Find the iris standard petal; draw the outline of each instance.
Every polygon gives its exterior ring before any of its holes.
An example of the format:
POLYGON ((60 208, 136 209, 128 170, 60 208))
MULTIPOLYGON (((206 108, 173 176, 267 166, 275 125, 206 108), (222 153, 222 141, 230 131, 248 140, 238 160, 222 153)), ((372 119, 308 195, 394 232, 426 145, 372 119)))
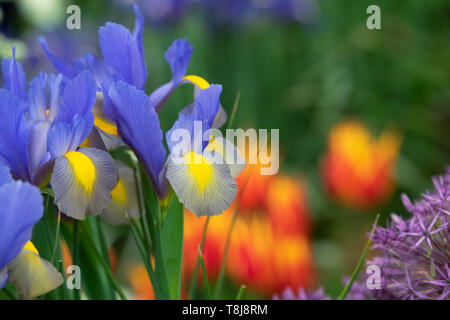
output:
POLYGON ((94 76, 97 85, 99 86, 101 82, 105 77, 110 76, 110 74, 106 63, 94 55, 90 53, 88 53, 76 59, 73 64, 68 63, 60 59, 53 54, 48 47, 47 43, 45 38, 41 36, 38 39, 42 47, 56 70, 67 78, 72 79, 82 72, 88 70, 92 72, 94 76))
POLYGON ((30 240, 23 248, 19 255, 14 260, 8 264, 9 281, 14 285, 24 299, 32 299, 47 293, 59 287, 63 282, 63 277, 52 264, 40 257, 38 252, 30 240))
POLYGON ((213 162, 208 156, 204 156, 196 153, 191 152, 180 158, 171 158, 169 161, 166 176, 178 198, 184 205, 198 217, 203 216, 209 216, 221 214, 224 210, 230 207, 236 196, 237 192, 237 183, 231 176, 228 164, 218 164, 213 162))
MULTIPOLYGON (((188 75, 184 77, 183 78, 183 83, 190 83, 194 85, 194 98, 196 98, 201 91, 201 90, 209 88, 210 85, 208 81, 207 81, 203 78, 196 75, 188 75)), ((212 126, 214 128, 219 128, 223 126, 226 122, 227 120, 227 115, 225 111, 221 105, 212 126)))
POLYGON ((139 208, 133 170, 119 161, 116 161, 116 165, 118 174, 118 180, 116 185, 112 191, 111 190, 112 199, 108 207, 104 209, 101 215, 102 218, 109 223, 115 225, 128 223, 128 218, 134 219, 139 217, 139 208))
POLYGON ((82 148, 77 151, 70 151, 62 157, 56 159, 53 172, 51 179, 51 184, 55 194, 55 203, 62 212, 71 217, 77 219, 85 219, 85 214, 98 215, 108 205, 111 200, 111 190, 115 187, 117 180, 117 176, 114 165, 114 161, 107 152, 93 148, 82 148))
POLYGON ((187 70, 193 49, 193 48, 186 39, 179 39, 174 41, 167 51, 165 53, 165 57, 172 71, 172 78, 170 82, 165 84, 157 89, 150 95, 150 99, 152 102, 152 107, 158 112, 170 95, 177 87, 183 83, 183 78, 187 70))
POLYGON ((75 77, 77 74, 73 66, 68 63, 65 62, 57 57, 52 53, 48 47, 48 45, 45 37, 41 36, 39 38, 38 36, 38 41, 50 60, 57 71, 62 74, 66 77, 70 79, 75 77))
POLYGON ((52 159, 65 155, 68 151, 72 151, 76 150, 87 137, 86 133, 88 126, 84 118, 76 114, 73 119, 72 123, 68 123, 64 122, 54 123, 51 127, 48 132, 47 140, 48 150, 50 154, 52 159))
POLYGON ((8 90, 4 89, 0 89, 0 163, 2 163, 10 168, 14 175, 23 180, 30 181, 30 176, 28 168, 28 157, 27 153, 28 143, 28 125, 25 118, 25 113, 27 106, 22 100, 16 97, 8 90))
POLYGON ((88 53, 78 58, 74 63, 74 66, 77 72, 79 73, 83 71, 88 70, 92 72, 97 86, 99 87, 104 78, 110 76, 110 72, 109 72, 107 64, 96 56, 90 53, 88 53))
POLYGON ((83 133, 85 139, 89 134, 94 122, 93 108, 96 101, 96 87, 93 75, 90 71, 83 71, 73 79, 69 80, 65 88, 64 88, 59 107, 54 120, 56 122, 61 122, 71 123, 75 115, 82 116, 86 122, 86 132, 83 133))
POLYGON ((195 98, 194 107, 194 113, 196 113, 200 119, 203 119, 207 121, 208 129, 213 127, 214 121, 215 120, 220 108, 220 97, 222 90, 222 86, 213 84, 208 87, 208 88, 201 90, 195 98))
MULTIPOLYGON (((194 103, 188 106, 181 111, 177 120, 169 131, 166 132, 166 140, 171 154, 174 146, 182 142, 178 140, 181 138, 176 135, 178 129, 186 129, 190 134, 192 140, 183 142, 189 142, 191 146, 183 146, 183 150, 190 149, 198 153, 201 153, 208 143, 202 140, 199 147, 195 141, 195 140, 199 139, 193 135, 197 134, 194 128, 196 121, 201 122, 201 135, 200 139, 203 139, 204 134, 213 126, 218 113, 220 109, 220 95, 223 88, 219 85, 211 85, 208 88, 201 90, 195 99, 194 103)), ((176 154, 172 156, 180 156, 180 154, 176 154)))
POLYGON ((26 99, 26 75, 21 64, 16 62, 15 57, 15 46, 12 49, 12 56, 11 60, 4 57, 2 61, 2 71, 5 83, 4 87, 12 92, 15 96, 24 100, 26 99))
POLYGON ((34 175, 41 165, 50 159, 50 154, 48 151, 47 139, 48 137, 48 132, 51 124, 47 121, 34 121, 29 124, 29 142, 28 149, 30 174, 33 182, 34 175))
POLYGON ((139 89, 144 89, 147 76, 147 72, 145 62, 143 48, 143 19, 137 6, 134 6, 136 17, 136 25, 133 34, 126 28, 119 24, 109 22, 99 29, 99 42, 104 60, 114 73, 127 83, 135 86, 139 89))
POLYGON ((1 165, 0 166, 0 187, 4 185, 5 184, 10 183, 14 181, 11 175, 10 170, 7 166, 1 165))
MULTIPOLYGON (((190 105, 182 110, 179 114, 177 119, 171 129, 166 132, 166 139, 167 143, 170 153, 176 152, 178 154, 172 154, 175 156, 182 156, 182 149, 186 152, 192 149, 194 138, 193 134, 194 130, 194 123, 196 120, 201 121, 192 113, 193 105, 190 105), (181 141, 181 139, 185 139, 188 137, 183 137, 178 135, 177 133, 179 129, 183 129, 191 135, 187 141, 181 141), (175 146, 180 143, 184 143, 183 148, 180 148, 178 152, 174 150, 175 146)), ((200 153, 203 150, 199 150, 200 153)))
POLYGON ((52 74, 48 75, 42 72, 30 82, 30 87, 28 91, 29 117, 30 121, 46 121, 53 122, 59 108, 61 96, 63 75, 61 74, 56 75, 52 74), (47 86, 50 93, 48 101, 47 100, 47 86))
POLYGON ((41 71, 38 76, 33 79, 30 83, 30 87, 28 91, 29 115, 30 119, 34 121, 45 121, 47 118, 47 104, 46 91, 47 75, 41 71))
POLYGON ((0 270, 18 255, 22 248, 31 237, 32 229, 35 223, 39 221, 43 214, 43 199, 39 189, 27 183, 20 181, 5 184, 0 187, 0 270))
POLYGON ((117 125, 119 134, 123 139, 126 144, 133 148, 141 162, 144 166, 151 181, 160 197, 164 197, 166 191, 159 178, 166 156, 166 151, 162 142, 163 136, 158 117, 155 111, 151 106, 150 101, 144 92, 121 81, 111 85, 108 95, 112 103, 112 114, 117 125))

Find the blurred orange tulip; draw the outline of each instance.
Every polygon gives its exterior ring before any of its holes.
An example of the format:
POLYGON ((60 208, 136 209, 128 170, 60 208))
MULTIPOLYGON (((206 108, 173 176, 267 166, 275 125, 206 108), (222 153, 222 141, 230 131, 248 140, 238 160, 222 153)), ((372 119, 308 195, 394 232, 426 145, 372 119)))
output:
POLYGON ((373 207, 385 201, 392 194, 394 186, 393 179, 395 164, 401 142, 400 136, 391 131, 384 131, 378 139, 374 138, 364 125, 355 121, 347 121, 339 124, 331 130, 328 142, 328 149, 323 161, 322 171, 324 182, 329 193, 333 198, 350 207, 361 209, 373 207))
POLYGON ((130 267, 128 271, 128 278, 136 298, 140 300, 154 300, 155 298, 153 288, 146 269, 143 264, 135 264, 130 267))
MULTIPOLYGON (((258 170, 252 169, 244 191, 240 190, 250 200, 244 205, 240 203, 237 217, 231 238, 227 262, 226 275, 238 285, 245 284, 249 289, 269 298, 274 292, 280 292, 287 287, 296 288, 300 286, 308 287, 312 285, 314 277, 312 254, 308 237, 310 224, 304 186, 301 182, 286 176, 261 177, 258 170), (264 180, 264 189, 260 184, 264 180), (257 192, 252 192, 252 188, 256 188, 257 192)), ((221 215, 210 218, 203 254, 208 275, 212 282, 216 279, 221 265, 227 236, 236 205, 236 203, 221 215)), ((198 251, 197 246, 200 244, 206 218, 197 219, 192 213, 186 211, 185 216, 185 222, 183 276, 186 282, 192 275, 198 251)), ((249 166, 241 174, 238 179, 241 187, 249 166)))

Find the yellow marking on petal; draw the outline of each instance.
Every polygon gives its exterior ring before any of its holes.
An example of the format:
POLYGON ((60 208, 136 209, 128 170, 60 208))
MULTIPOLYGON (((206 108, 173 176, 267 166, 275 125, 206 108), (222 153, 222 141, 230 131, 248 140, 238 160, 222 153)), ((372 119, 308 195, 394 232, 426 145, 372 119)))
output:
POLYGON ((68 151, 65 155, 69 162, 69 163, 73 170, 75 178, 80 185, 82 185, 86 192, 90 195, 93 189, 94 184, 96 177, 96 170, 91 160, 84 154, 80 152, 72 151, 68 151))
POLYGON ((126 204, 127 200, 127 193, 125 188, 121 179, 119 179, 114 189, 112 190, 111 191, 112 200, 118 203, 122 204, 126 204))
POLYGON ((208 145, 206 146, 206 150, 211 151, 217 152, 219 154, 223 157, 224 157, 224 153, 225 149, 224 145, 216 139, 215 138, 214 136, 211 136, 208 145))
POLYGON ((199 76, 193 75, 188 75, 183 78, 183 79, 189 81, 197 86, 201 89, 205 89, 209 87, 210 85, 205 79, 199 76))
POLYGON ((89 137, 87 138, 80 144, 79 148, 91 147, 89 140, 89 137))
POLYGON ((23 250, 25 250, 30 251, 35 253, 39 255, 39 253, 35 246, 34 245, 31 241, 29 241, 24 245, 23 250))
POLYGON ((190 172, 191 176, 196 182, 200 190, 203 191, 211 180, 213 175, 213 170, 212 166, 203 155, 192 152, 185 154, 184 158, 186 162, 189 173, 190 172))
POLYGON ((113 124, 109 122, 100 115, 94 112, 94 125, 96 126, 104 132, 115 135, 118 135, 118 131, 116 126, 113 124))
POLYGON ((50 110, 51 109, 46 109, 46 116, 48 117, 50 110))

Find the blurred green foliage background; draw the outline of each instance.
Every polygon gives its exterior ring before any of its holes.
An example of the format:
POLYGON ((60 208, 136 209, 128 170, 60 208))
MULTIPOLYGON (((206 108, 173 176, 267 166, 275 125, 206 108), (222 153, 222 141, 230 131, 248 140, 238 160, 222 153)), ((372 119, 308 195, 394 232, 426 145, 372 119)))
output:
MULTIPOLYGON (((170 70, 163 57, 164 52, 175 38, 187 37, 195 48, 187 74, 199 74, 209 81, 223 85, 222 103, 229 114, 238 91, 241 96, 235 127, 280 128, 281 171, 302 177, 307 184, 309 204, 314 220, 314 250, 319 282, 332 294, 336 295, 342 287, 341 276, 350 274, 364 245, 365 234, 376 214, 380 212, 382 225, 390 212, 405 214, 399 195, 404 192, 414 198, 431 186, 430 177, 443 171, 450 162, 450 41, 450 2, 443 0, 391 0, 317 1, 318 17, 309 23, 262 14, 250 21, 215 24, 198 5, 188 9, 175 21, 159 23, 148 22, 144 37, 149 77, 147 93, 170 80, 170 70), (327 197, 321 180, 320 163, 325 152, 328 132, 337 122, 348 117, 360 119, 378 135, 385 127, 394 127, 404 136, 396 171, 396 192, 385 205, 368 211, 351 210, 336 204, 327 197), (366 26, 366 7, 376 3, 381 9, 381 30, 368 30, 366 26)), ((97 29, 107 21, 113 21, 132 28, 134 23, 133 11, 117 1, 34 1, 0 1, 2 9, 0 52, 9 56, 12 43, 17 46, 19 58, 33 76, 41 69, 46 72, 54 72, 37 44, 36 35, 45 34, 55 52, 69 60, 74 60, 78 55, 91 51, 100 56, 97 29), (70 3, 81 7, 81 30, 69 30, 65 27, 66 9, 70 3)), ((185 85, 174 94, 160 115, 163 130, 170 128, 179 110, 192 100, 192 88, 185 85)))

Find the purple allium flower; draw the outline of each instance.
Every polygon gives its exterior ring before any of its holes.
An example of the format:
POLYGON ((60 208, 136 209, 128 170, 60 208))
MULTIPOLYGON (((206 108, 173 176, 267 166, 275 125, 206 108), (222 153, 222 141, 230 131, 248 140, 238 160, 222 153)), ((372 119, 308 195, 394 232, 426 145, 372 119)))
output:
POLYGON ((364 282, 355 284, 349 294, 349 298, 366 299, 450 299, 450 231, 449 226, 450 218, 449 214, 450 208, 450 167, 444 175, 432 178, 435 189, 431 192, 425 193, 419 201, 411 202, 406 195, 401 195, 404 205, 411 215, 409 218, 402 218, 394 214, 391 215, 391 221, 386 228, 377 227, 370 236, 374 243, 371 249, 376 249, 379 254, 374 260, 366 262, 370 265, 377 264, 381 270, 381 290, 368 290, 364 282))
MULTIPOLYGON (((369 299, 382 300, 402 299, 406 300, 425 299, 450 299, 450 174, 450 167, 444 175, 432 178, 435 190, 424 194, 421 199, 413 203, 406 195, 401 195, 404 205, 411 215, 409 218, 403 218, 395 214, 391 214, 391 220, 386 228, 377 226, 369 236, 373 242, 372 249, 377 250, 378 254, 375 258, 365 263, 369 265, 377 265, 381 270, 380 289, 369 289, 363 277, 354 282, 346 298, 348 300, 365 300, 369 299)), ((317 300, 326 299, 323 289, 307 293, 301 287, 296 295, 292 289, 288 288, 280 295, 274 294, 273 300, 317 300)), ((349 278, 345 278, 343 284, 348 284, 349 278)))

